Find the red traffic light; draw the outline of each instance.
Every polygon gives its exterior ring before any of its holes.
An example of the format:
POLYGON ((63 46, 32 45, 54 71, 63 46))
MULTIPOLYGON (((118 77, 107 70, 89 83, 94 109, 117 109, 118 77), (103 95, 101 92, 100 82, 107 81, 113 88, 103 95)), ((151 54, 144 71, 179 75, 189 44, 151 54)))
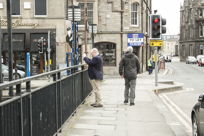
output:
POLYGON ((161 20, 159 18, 155 18, 153 21, 155 23, 157 23, 161 20))

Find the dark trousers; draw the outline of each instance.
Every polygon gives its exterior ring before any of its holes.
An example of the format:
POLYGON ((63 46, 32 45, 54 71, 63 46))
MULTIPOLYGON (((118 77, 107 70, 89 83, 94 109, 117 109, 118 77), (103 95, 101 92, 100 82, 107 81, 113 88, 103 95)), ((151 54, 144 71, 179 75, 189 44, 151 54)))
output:
POLYGON ((130 98, 130 103, 134 103, 135 95, 136 80, 137 79, 130 80, 125 78, 125 90, 124 94, 125 100, 129 100, 130 98))
POLYGON ((153 71, 153 67, 151 66, 149 66, 148 69, 149 74, 151 74, 153 71))

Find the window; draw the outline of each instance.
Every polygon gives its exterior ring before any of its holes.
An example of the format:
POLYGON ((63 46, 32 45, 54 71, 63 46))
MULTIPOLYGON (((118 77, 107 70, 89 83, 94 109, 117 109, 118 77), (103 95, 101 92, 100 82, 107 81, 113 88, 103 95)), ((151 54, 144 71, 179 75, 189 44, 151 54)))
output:
POLYGON ((20 15, 20 0, 12 0, 12 15, 20 15))
POLYGON ((131 25, 138 25, 138 3, 133 3, 131 6, 131 25))
POLYGON ((116 45, 115 43, 107 42, 99 42, 101 43, 97 43, 93 46, 99 50, 101 57, 102 55, 103 61, 103 65, 106 66, 116 66, 116 45))
POLYGON ((39 16, 43 16, 47 15, 47 0, 35 0, 35 15, 39 16))
MULTIPOLYGON (((87 17, 88 21, 88 24, 93 24, 93 3, 87 3, 87 15, 88 19, 87 17)), ((81 22, 80 20, 79 25, 83 25, 84 23, 84 16, 85 12, 84 7, 84 3, 79 3, 79 6, 81 10, 81 22)))
POLYGON ((204 36, 204 26, 202 25, 200 25, 199 28, 199 36, 202 37, 204 36))
POLYGON ((204 9, 199 9, 199 17, 204 17, 204 9))

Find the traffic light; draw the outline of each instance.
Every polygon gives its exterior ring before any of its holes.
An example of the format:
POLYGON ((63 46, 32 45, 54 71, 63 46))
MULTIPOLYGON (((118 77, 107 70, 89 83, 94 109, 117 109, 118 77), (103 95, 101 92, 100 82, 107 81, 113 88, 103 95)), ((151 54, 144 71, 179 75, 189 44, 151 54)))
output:
POLYGON ((46 39, 43 39, 43 52, 47 52, 48 45, 46 39))
POLYGON ((37 47, 38 45, 38 51, 39 53, 43 53, 43 44, 41 40, 38 40, 37 47))
POLYGON ((166 27, 163 25, 166 25, 166 19, 164 18, 162 18, 162 23, 161 32, 162 34, 166 33, 166 27))
POLYGON ((161 24, 162 26, 162 20, 160 15, 150 15, 150 39, 161 39, 161 33, 162 35, 161 28, 162 30, 161 24))

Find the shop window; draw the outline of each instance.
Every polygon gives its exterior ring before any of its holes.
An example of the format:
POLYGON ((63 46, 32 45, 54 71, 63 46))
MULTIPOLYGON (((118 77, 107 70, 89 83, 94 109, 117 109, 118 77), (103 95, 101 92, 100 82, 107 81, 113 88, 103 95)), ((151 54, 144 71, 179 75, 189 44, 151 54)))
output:
POLYGON ((38 52, 38 45, 37 47, 38 43, 38 40, 42 37, 46 39, 46 41, 48 36, 47 33, 31 33, 30 36, 31 42, 30 40, 31 44, 30 42, 31 47, 30 48, 31 52, 38 52))
MULTIPOLYGON (((25 49, 25 34, 23 33, 14 33, 12 37, 13 45, 13 50, 16 51, 24 51, 25 49)), ((8 34, 4 34, 3 37, 3 51, 8 51, 8 34)))
POLYGON ((138 5, 140 5, 136 2, 132 4, 131 7, 131 25, 138 25, 138 5))
POLYGON ((104 66, 116 66, 116 45, 115 43, 105 42, 99 42, 101 43, 97 43, 93 46, 99 50, 99 52, 103 59, 103 62, 104 66))
MULTIPOLYGON (((87 15, 88 19, 87 17, 88 21, 88 24, 93 24, 93 3, 87 3, 87 15)), ((79 25, 83 25, 84 23, 84 16, 85 12, 84 7, 84 3, 79 3, 79 6, 81 10, 81 18, 82 16, 80 23, 79 21, 79 25)))
POLYGON ((20 0, 12 0, 12 15, 20 15, 20 0))
POLYGON ((47 15, 47 0, 35 0, 35 15, 38 16, 43 16, 47 15))

